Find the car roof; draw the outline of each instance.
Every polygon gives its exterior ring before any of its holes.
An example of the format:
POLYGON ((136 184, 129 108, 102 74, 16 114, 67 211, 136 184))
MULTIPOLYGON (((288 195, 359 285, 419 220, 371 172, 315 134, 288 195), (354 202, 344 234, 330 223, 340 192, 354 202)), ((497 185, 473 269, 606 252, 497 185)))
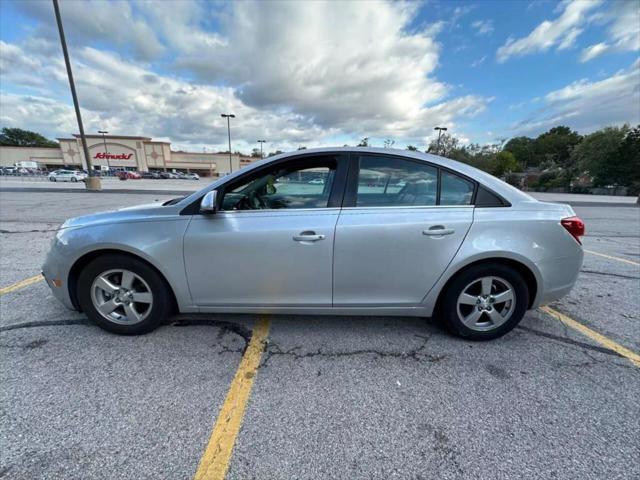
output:
POLYGON ((191 201, 195 198, 215 188, 222 183, 247 173, 252 170, 275 161, 283 160, 289 157, 296 157, 326 153, 365 153, 391 155, 422 161, 454 171, 473 179, 502 196, 511 203, 529 202, 536 201, 532 197, 503 181, 485 172, 470 165, 443 157, 423 152, 388 148, 362 147, 348 147, 326 147, 306 149, 283 153, 271 156, 253 163, 222 178, 192 195, 188 196, 185 200, 191 201))

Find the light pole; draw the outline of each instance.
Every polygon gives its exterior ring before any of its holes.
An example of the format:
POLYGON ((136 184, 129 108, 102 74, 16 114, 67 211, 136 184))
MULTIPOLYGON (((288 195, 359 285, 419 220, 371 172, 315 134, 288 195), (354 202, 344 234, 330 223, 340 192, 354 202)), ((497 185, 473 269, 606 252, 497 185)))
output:
POLYGON ((99 177, 95 177, 90 159, 88 150, 77 96, 69 57, 63 27, 58 0, 53 0, 54 11, 58 29, 69 82, 81 139, 89 176, 85 183, 87 190, 100 190, 101 188, 99 177))
POLYGON ((442 131, 447 131, 447 127, 435 127, 434 130, 438 130, 439 131, 437 143, 437 154, 441 153, 440 152, 440 143, 441 135, 442 131))
POLYGON ((266 143, 266 140, 257 140, 258 143, 260 143, 260 148, 261 160, 263 157, 263 144, 266 143))
POLYGON ((105 135, 109 133, 108 131, 98 131, 98 133, 102 134, 103 138, 104 147, 105 153, 105 157, 107 161, 108 170, 108 174, 112 173, 111 172, 110 164, 109 159, 107 148, 106 139, 105 135))
POLYGON ((221 118, 222 117, 227 119, 228 131, 228 139, 229 155, 230 169, 230 173, 232 173, 232 156, 231 149, 230 128, 230 118, 235 118, 235 114, 221 114, 221 118))

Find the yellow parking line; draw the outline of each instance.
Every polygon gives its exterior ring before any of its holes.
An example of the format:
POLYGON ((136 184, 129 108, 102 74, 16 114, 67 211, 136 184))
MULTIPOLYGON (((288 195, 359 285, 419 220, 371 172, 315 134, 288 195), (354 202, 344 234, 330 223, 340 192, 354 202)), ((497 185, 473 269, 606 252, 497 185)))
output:
POLYGON ((21 281, 0 289, 0 296, 28 286, 38 282, 45 278, 40 274, 21 281))
POLYGON ((255 324, 249 344, 242 358, 212 431, 208 444, 201 459, 194 480, 223 480, 226 474, 234 445, 241 426, 244 413, 246 408, 269 331, 270 321, 268 317, 260 317, 255 324))
POLYGON ((640 367, 640 355, 626 348, 612 340, 593 330, 580 323, 564 314, 561 313, 548 306, 544 306, 539 309, 560 321, 566 325, 588 337, 606 348, 615 352, 631 361, 636 367, 640 367))
POLYGON ((630 260, 614 256, 612 256, 593 251, 584 249, 584 252, 594 255, 606 258, 611 260, 615 260, 620 262, 627 263, 633 265, 640 266, 640 263, 630 260))

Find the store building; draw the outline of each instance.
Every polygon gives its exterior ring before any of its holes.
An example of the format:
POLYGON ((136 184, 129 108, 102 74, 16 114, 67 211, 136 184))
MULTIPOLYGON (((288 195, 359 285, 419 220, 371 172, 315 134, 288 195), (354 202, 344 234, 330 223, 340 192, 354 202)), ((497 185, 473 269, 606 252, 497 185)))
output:
MULTIPOLYGON (((193 172, 206 176, 222 176, 228 174, 231 168, 235 171, 248 164, 255 159, 235 154, 231 156, 231 163, 228 154, 173 151, 169 142, 155 141, 150 137, 105 135, 86 135, 87 145, 93 168, 98 170, 117 169, 144 171, 174 171, 193 172)), ((14 166, 23 162, 37 162, 38 168, 45 169, 68 168, 87 169, 87 165, 83 152, 80 136, 75 134, 72 138, 57 138, 61 146, 48 148, 40 147, 22 147, 0 146, 0 166, 14 166)))

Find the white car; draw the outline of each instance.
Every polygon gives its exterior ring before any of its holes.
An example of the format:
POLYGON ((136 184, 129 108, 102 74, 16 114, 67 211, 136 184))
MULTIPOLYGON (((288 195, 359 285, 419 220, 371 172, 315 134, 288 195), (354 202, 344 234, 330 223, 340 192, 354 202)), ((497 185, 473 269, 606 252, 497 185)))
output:
POLYGON ((315 178, 317 179, 312 179, 312 180, 307 183, 309 184, 320 185, 324 185, 324 180, 319 178, 315 178))
POLYGON ((198 174, 196 173, 188 173, 184 175, 184 179, 191 180, 199 180, 200 178, 198 174))
POLYGON ((59 181, 64 182, 74 182, 83 181, 87 178, 87 174, 81 171, 77 170, 57 170, 50 173, 48 177, 49 181, 55 182, 59 181))

